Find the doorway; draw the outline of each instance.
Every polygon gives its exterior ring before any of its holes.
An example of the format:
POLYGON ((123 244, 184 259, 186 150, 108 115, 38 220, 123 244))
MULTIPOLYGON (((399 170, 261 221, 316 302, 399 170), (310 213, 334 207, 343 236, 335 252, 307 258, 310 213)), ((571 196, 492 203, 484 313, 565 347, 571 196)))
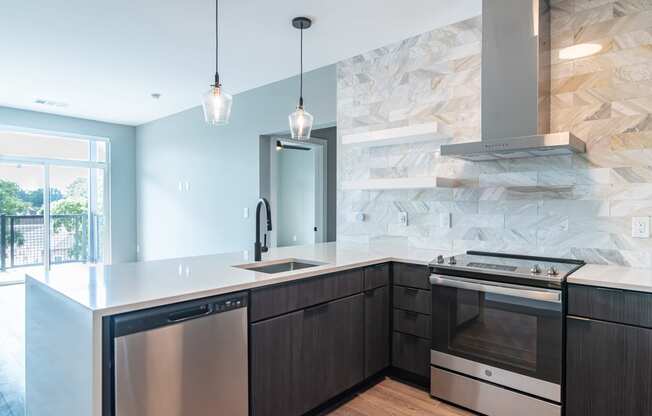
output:
POLYGON ((310 141, 296 141, 291 139, 288 134, 276 134, 260 136, 260 182, 261 196, 267 198, 272 206, 272 220, 274 227, 269 243, 270 247, 281 247, 312 244, 335 240, 336 190, 336 127, 313 130, 310 141))

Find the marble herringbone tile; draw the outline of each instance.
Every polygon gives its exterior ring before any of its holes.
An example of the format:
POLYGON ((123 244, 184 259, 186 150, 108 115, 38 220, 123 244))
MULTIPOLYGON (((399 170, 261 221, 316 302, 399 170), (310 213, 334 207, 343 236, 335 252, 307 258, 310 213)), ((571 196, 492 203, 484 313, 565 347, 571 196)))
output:
POLYGON ((588 143, 588 154, 475 163, 443 158, 438 153, 441 143, 477 140, 480 134, 480 78, 481 58, 478 47, 481 39, 481 18, 472 19, 363 54, 338 64, 338 124, 341 133, 361 132, 435 121, 446 126, 451 137, 427 143, 360 149, 341 146, 339 178, 437 176, 440 188, 423 190, 339 191, 338 238, 357 241, 391 241, 431 249, 479 249, 577 257, 596 262, 652 267, 652 242, 629 238, 631 215, 652 215, 652 78, 652 0, 553 0, 552 20, 554 48, 585 42, 599 43, 604 49, 594 56, 561 62, 553 50, 552 83, 552 128, 556 131, 571 131, 588 143), (410 226, 398 225, 396 212, 408 212, 410 226), (441 227, 439 215, 452 215, 452 228, 441 227), (354 212, 367 212, 369 220, 361 224, 354 221, 354 212))
POLYGON ((580 43, 589 42, 593 40, 628 32, 649 28, 652 20, 652 10, 647 10, 639 13, 616 18, 598 23, 581 27, 574 35, 574 43, 580 43))
POLYGON ((613 102, 611 106, 614 117, 629 116, 637 116, 641 115, 646 116, 652 113, 652 97, 642 97, 633 99, 618 101, 613 102))
MULTIPOLYGON (((610 144, 611 150, 615 151, 619 151, 633 149, 652 149, 652 131, 644 131, 642 132, 637 132, 618 134, 611 137, 610 144)), ((648 152, 647 157, 652 157, 648 152)))
POLYGON ((638 13, 642 11, 648 10, 652 10, 652 1, 648 0, 615 0, 614 3, 614 16, 624 16, 638 13))

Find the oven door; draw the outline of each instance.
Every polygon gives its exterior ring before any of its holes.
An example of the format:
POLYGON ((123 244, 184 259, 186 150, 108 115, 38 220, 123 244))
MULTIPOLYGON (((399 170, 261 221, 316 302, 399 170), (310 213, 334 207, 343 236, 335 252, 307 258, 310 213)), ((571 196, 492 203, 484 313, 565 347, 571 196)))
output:
POLYGON ((432 289, 432 339, 431 364, 558 402, 561 394, 563 313, 561 291, 432 274, 430 278, 432 289))

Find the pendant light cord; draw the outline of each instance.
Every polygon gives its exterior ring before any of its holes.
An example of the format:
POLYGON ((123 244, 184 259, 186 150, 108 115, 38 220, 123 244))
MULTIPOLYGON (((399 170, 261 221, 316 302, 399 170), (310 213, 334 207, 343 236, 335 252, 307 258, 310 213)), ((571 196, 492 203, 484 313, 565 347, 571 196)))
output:
POLYGON ((215 5, 215 57, 216 55, 215 64, 216 69, 215 76, 215 87, 220 87, 219 74, 219 0, 216 0, 215 5))
POLYGON ((300 92, 299 107, 303 109, 303 94, 302 96, 303 90, 303 33, 304 29, 302 24, 300 31, 300 92))

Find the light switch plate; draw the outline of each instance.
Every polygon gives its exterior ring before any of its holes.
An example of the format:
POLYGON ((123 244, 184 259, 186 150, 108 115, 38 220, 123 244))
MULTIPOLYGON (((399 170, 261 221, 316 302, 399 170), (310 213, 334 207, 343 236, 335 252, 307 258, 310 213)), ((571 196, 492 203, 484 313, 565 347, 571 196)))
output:
POLYGON ((641 238, 646 239, 650 238, 650 217, 632 217, 632 238, 641 238))
POLYGON ((408 216, 407 212, 401 211, 400 213, 399 211, 398 219, 399 223, 403 226, 407 226, 408 224, 408 216))
POLYGON ((243 211, 243 218, 246 219, 249 217, 249 208, 247 207, 245 207, 243 211))

